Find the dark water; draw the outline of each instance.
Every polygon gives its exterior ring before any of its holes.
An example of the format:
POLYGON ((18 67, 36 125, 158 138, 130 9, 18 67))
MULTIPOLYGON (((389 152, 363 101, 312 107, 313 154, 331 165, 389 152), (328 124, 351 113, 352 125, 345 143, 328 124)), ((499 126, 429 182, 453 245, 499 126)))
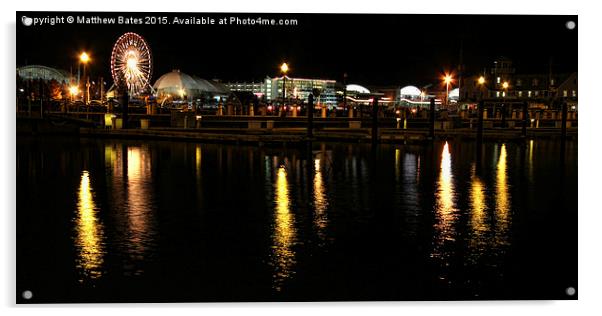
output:
POLYGON ((17 145, 17 294, 29 289, 34 293, 30 302, 94 302, 310 300, 568 299, 566 287, 577 287, 577 142, 567 144, 566 155, 561 159, 559 142, 537 140, 521 145, 517 143, 486 143, 479 163, 473 142, 438 142, 433 145, 381 145, 374 152, 369 145, 318 143, 311 148, 279 148, 175 142, 41 138, 18 138, 17 145))

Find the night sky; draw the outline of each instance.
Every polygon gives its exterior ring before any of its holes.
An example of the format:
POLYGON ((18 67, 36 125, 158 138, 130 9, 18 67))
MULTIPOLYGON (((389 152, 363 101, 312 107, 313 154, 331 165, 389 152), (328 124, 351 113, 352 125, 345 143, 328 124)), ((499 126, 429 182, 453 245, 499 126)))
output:
POLYGON ((208 79, 218 78, 224 81, 259 81, 266 77, 279 75, 278 66, 283 61, 287 61, 291 68, 290 76, 342 80, 343 73, 348 73, 348 82, 366 85, 397 86, 409 84, 421 85, 438 81, 440 73, 457 67, 462 49, 466 73, 475 73, 491 66, 495 56, 505 56, 511 58, 518 73, 547 73, 551 57, 553 72, 577 72, 577 28, 568 31, 565 23, 570 20, 577 22, 577 16, 485 15, 402 15, 314 14, 148 13, 105 13, 17 12, 17 66, 39 64, 77 72, 77 54, 83 50, 90 51, 93 60, 90 68, 93 77, 102 75, 110 81, 110 58, 112 46, 119 36, 130 31, 142 35, 150 45, 154 59, 153 82, 161 75, 173 69, 208 79), (25 26, 20 22, 22 15, 37 17, 61 15, 118 16, 167 16, 170 22, 174 17, 209 16, 217 19, 223 16, 293 18, 298 19, 298 26, 186 25, 84 25, 25 26))

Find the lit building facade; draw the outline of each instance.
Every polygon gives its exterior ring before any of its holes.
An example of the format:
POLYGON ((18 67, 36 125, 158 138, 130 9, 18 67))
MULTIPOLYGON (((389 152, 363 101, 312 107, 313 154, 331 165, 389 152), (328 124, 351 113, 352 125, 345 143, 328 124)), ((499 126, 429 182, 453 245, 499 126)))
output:
POLYGON ((286 81, 286 99, 298 99, 305 103, 309 95, 315 89, 319 89, 320 93, 319 97, 315 98, 315 102, 326 105, 327 107, 332 108, 337 107, 337 97, 335 89, 336 80, 296 78, 286 77, 285 81, 282 77, 269 78, 265 78, 266 97, 268 101, 275 102, 283 99, 283 83, 286 81))
POLYGON ((287 76, 285 81, 282 77, 276 77, 272 78, 268 77, 262 82, 232 82, 224 83, 231 91, 242 92, 251 92, 261 98, 265 97, 266 102, 278 103, 282 101, 283 93, 283 84, 286 80, 286 100, 299 100, 299 102, 306 102, 309 95, 314 89, 320 89, 320 96, 316 98, 314 102, 327 105, 330 108, 337 106, 337 97, 335 89, 336 80, 293 78, 287 76))
POLYGON ((460 102, 475 102, 482 98, 489 100, 510 101, 525 101, 529 103, 533 106, 545 107, 554 106, 554 100, 562 99, 566 101, 576 108, 578 92, 577 83, 577 73, 563 74, 554 74, 550 72, 546 74, 525 74, 517 73, 515 68, 512 67, 512 61, 506 58, 500 58, 494 62, 494 66, 484 73, 466 77, 461 87, 460 96, 460 102), (477 82, 480 76, 485 76, 486 82, 482 88, 477 82))
POLYGON ((266 92, 265 82, 229 82, 224 84, 230 91, 235 92, 250 92, 256 95, 260 96, 265 94, 266 92))

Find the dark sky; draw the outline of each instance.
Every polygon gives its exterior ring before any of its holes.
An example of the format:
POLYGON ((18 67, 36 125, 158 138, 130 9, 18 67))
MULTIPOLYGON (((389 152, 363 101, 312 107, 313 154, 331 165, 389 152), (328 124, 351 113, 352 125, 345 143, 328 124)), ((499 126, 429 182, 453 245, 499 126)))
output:
POLYGON ((93 59, 91 66, 92 75, 110 77, 109 66, 112 46, 119 36, 129 31, 142 35, 150 45, 154 59, 153 81, 175 67, 186 73, 208 79, 218 78, 227 81, 250 81, 278 75, 278 66, 283 60, 289 63, 292 77, 309 77, 341 80, 343 73, 348 72, 348 82, 366 85, 388 85, 423 84, 435 81, 444 70, 456 68, 459 62, 461 46, 467 73, 478 72, 492 64, 493 58, 503 55, 513 59, 518 73, 547 73, 551 57, 554 72, 577 71, 577 28, 568 31, 565 23, 570 20, 577 22, 577 16, 489 15, 408 15, 312 14, 148 13, 17 12, 17 66, 28 64, 40 64, 68 70, 77 67, 77 54, 83 50, 90 51, 93 59), (23 15, 34 17, 57 16, 79 16, 124 17, 167 16, 170 23, 174 17, 211 16, 217 19, 226 16, 277 18, 294 18, 298 20, 298 26, 185 25, 84 25, 66 24, 50 26, 25 26, 20 22, 23 15))

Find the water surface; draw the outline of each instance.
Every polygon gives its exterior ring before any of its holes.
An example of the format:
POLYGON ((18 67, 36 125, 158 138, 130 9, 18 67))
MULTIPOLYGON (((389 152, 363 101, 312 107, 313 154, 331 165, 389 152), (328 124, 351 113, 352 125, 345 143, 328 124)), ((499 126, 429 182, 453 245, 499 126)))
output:
POLYGON ((376 148, 360 144, 316 143, 310 148, 240 146, 183 142, 38 138, 17 139, 17 293, 30 289, 34 294, 33 302, 210 301, 468 299, 566 299, 565 288, 577 285, 577 144, 569 141, 565 155, 561 155, 558 141, 534 140, 523 143, 486 143, 478 160, 474 143, 458 141, 438 142, 432 145, 381 145, 376 148))

